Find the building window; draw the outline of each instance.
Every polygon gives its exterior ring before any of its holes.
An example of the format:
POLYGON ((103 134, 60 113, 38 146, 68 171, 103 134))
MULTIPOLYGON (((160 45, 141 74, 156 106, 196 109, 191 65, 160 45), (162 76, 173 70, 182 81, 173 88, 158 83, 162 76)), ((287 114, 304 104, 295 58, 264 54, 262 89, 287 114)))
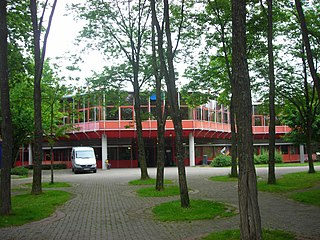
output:
POLYGON ((107 107, 106 110, 106 120, 119 120, 119 114, 118 107, 107 107))
POLYGON ((125 107, 127 108, 122 107, 121 110, 121 120, 133 120, 133 111, 132 107, 125 107))

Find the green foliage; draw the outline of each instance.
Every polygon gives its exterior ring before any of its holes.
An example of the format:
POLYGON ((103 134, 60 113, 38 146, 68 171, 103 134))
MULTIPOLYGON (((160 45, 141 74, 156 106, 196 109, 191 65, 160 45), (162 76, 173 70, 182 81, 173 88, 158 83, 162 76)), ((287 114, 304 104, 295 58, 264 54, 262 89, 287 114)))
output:
POLYGON ((11 171, 11 175, 27 176, 28 176, 28 169, 24 167, 14 167, 16 168, 12 168, 11 171))
POLYGON ((17 195, 12 197, 12 214, 8 216, 0 216, 0 227, 5 227, 22 225, 26 223, 40 220, 50 216, 56 209, 59 206, 63 204, 71 198, 71 193, 63 191, 52 190, 50 191, 44 191, 43 194, 37 195, 26 194, 22 195, 17 195))
MULTIPOLYGON (((66 164, 53 164, 53 169, 64 169, 68 168, 66 166, 66 164)), ((42 165, 42 170, 49 170, 51 169, 51 165, 47 164, 46 165, 42 165)), ((29 169, 33 169, 33 165, 29 165, 28 167, 29 169)))
POLYGON ((138 196, 143 197, 162 197, 175 196, 180 194, 178 186, 165 186, 164 190, 162 191, 157 191, 155 188, 155 187, 142 188, 136 191, 138 195, 138 196))
MULTIPOLYGON (((200 239, 205 240, 239 240, 240 238, 240 230, 225 230, 227 231, 218 232, 214 232, 200 239)), ((275 240, 273 239, 282 240, 294 240, 296 239, 294 234, 280 230, 263 230, 262 235, 263 239, 266 240, 275 240)))
POLYGON ((153 208, 152 211, 156 219, 162 221, 188 221, 206 219, 213 219, 216 217, 229 217, 235 215, 235 209, 222 203, 205 200, 190 200, 190 207, 186 208, 182 208, 180 201, 175 201, 163 203, 153 208))
MULTIPOLYGON (((257 155, 254 155, 254 163, 257 164, 268 164, 269 160, 269 152, 267 151, 262 151, 261 154, 257 155)), ((275 152, 275 162, 278 163, 282 163, 282 157, 281 153, 277 152, 275 152)))
MULTIPOLYGON (((42 188, 60 188, 71 187, 71 185, 69 183, 65 182, 54 182, 53 184, 50 182, 42 182, 42 188)), ((31 187, 32 187, 32 183, 26 183, 28 184, 24 184, 24 186, 31 187)))
POLYGON ((309 188, 315 185, 320 183, 320 174, 318 173, 313 173, 313 174, 302 172, 298 172, 300 173, 295 173, 287 174, 278 179, 276 184, 267 184, 267 181, 258 181, 258 188, 260 191, 275 192, 288 192, 296 190, 309 188))
POLYGON ((210 166, 215 167, 224 167, 231 166, 231 156, 225 155, 219 154, 221 155, 216 156, 210 164, 210 166))

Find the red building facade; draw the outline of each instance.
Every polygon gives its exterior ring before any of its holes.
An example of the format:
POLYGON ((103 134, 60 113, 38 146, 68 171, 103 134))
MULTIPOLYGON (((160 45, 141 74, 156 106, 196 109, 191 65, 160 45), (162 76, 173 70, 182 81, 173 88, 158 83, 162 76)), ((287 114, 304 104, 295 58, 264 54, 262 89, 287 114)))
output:
MULTIPOLYGON (((54 147, 54 164, 62 163, 71 168, 70 152, 73 146, 92 146, 95 150, 99 169, 105 167, 104 163, 107 158, 114 168, 138 168, 137 134, 134 113, 133 96, 130 92, 122 96, 121 104, 115 105, 113 96, 108 99, 107 95, 92 94, 79 97, 72 96, 64 98, 65 104, 64 112, 70 112, 64 118, 64 123, 74 124, 75 129, 67 133, 69 138, 58 139, 54 147)), ((227 155, 231 147, 231 133, 228 108, 214 101, 194 109, 189 108, 181 98, 180 105, 182 119, 184 144, 185 148, 185 166, 193 166, 201 164, 205 154, 209 161, 222 152, 227 155)), ((156 105, 154 96, 147 95, 142 100, 141 111, 144 117, 142 125, 144 138, 147 164, 150 167, 156 167, 157 125, 155 118, 156 105)), ((305 157, 303 148, 283 141, 282 136, 290 131, 290 127, 278 125, 276 129, 276 147, 282 154, 284 162, 298 162, 305 157)), ((255 152, 258 154, 268 147, 268 116, 260 115, 253 108, 253 133, 255 152)), ((165 166, 176 166, 175 151, 175 134, 172 121, 168 119, 166 123, 165 134, 166 145, 165 152, 165 166)), ((32 157, 29 151, 30 147, 22 149, 16 165, 25 165, 32 164, 32 157)), ((50 164, 50 147, 44 143, 44 157, 43 164, 50 164)))

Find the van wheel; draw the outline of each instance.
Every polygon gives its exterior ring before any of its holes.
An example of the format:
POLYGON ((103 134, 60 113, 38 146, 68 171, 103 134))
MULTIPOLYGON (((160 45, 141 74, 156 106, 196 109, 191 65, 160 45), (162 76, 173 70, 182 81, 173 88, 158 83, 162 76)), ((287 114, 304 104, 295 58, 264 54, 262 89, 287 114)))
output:
POLYGON ((74 168, 72 168, 72 172, 74 172, 74 168))
POLYGON ((93 173, 96 173, 97 171, 98 170, 94 170, 93 173))
POLYGON ((74 170, 74 174, 78 174, 78 172, 75 168, 74 170))

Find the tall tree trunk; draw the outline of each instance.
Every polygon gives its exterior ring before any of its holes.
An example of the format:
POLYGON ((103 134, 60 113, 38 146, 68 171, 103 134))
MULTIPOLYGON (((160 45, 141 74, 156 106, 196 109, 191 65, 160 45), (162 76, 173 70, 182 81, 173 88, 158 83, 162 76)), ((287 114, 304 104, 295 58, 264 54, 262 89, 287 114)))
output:
POLYGON ((1 124, 2 142, 2 159, 1 180, 1 187, 0 185, 1 193, 1 215, 9 215, 12 209, 11 202, 11 178, 10 171, 11 173, 12 155, 13 135, 11 114, 10 109, 10 95, 9 88, 8 65, 8 44, 7 39, 8 35, 7 20, 7 0, 0 0, 0 66, 1 95, 1 112, 2 120, 1 124))
MULTIPOLYGON (((46 50, 46 46, 48 37, 50 30, 54 12, 56 6, 57 0, 54 0, 53 4, 49 18, 48 24, 43 41, 43 46, 41 50, 40 43, 40 39, 42 27, 43 19, 41 16, 39 23, 38 21, 37 12, 37 0, 30 0, 31 21, 32 21, 34 44, 34 60, 35 64, 34 83, 34 137, 33 160, 33 180, 32 189, 31 193, 35 195, 41 194, 42 192, 41 180, 42 176, 41 168, 42 158, 42 147, 43 137, 41 105, 42 100, 41 97, 41 81, 46 50)), ((48 1, 46 1, 44 6, 43 13, 44 14, 48 1)))
MULTIPOLYGON (((166 112, 162 108, 161 85, 161 81, 163 77, 163 72, 159 66, 156 51, 155 23, 156 20, 154 15, 152 15, 152 37, 151 42, 152 40, 152 62, 154 75, 156 82, 156 108, 157 130, 157 164, 156 187, 156 191, 160 191, 164 190, 164 176, 165 154, 165 132, 166 112)), ((151 7, 155 10, 154 2, 153 2, 151 7)))
POLYGON ((232 70, 235 87, 236 116, 238 148, 239 166, 238 197, 239 195, 240 225, 241 239, 246 240, 258 240, 262 239, 261 222, 258 200, 256 174, 253 161, 253 148, 252 125, 252 108, 250 83, 247 60, 246 41, 246 0, 232 0, 232 70))
POLYGON ((163 1, 164 30, 165 29, 167 43, 166 58, 164 55, 165 51, 163 45, 163 32, 158 21, 156 17, 155 2, 154 0, 151 0, 152 14, 155 21, 158 37, 158 53, 160 61, 160 67, 163 72, 167 87, 169 103, 170 107, 170 112, 173 122, 175 131, 176 153, 176 157, 178 161, 178 167, 179 183, 181 206, 185 208, 189 207, 190 203, 188 191, 186 175, 183 156, 184 154, 184 149, 182 139, 182 123, 180 111, 178 103, 178 93, 175 84, 175 74, 173 60, 174 55, 173 50, 171 36, 171 32, 169 18, 169 5, 168 0, 163 1))
POLYGON ((142 131, 143 131, 142 126, 141 108, 140 97, 140 89, 138 81, 138 74, 135 68, 134 79, 134 84, 133 82, 134 88, 134 98, 135 106, 134 104, 135 116, 138 139, 138 158, 140 166, 141 175, 141 179, 149 179, 149 175, 148 175, 146 159, 145 154, 145 148, 143 136, 142 131))
POLYGON ((30 0, 30 6, 32 22, 33 29, 34 45, 34 59, 35 63, 34 84, 34 136, 33 169, 33 175, 32 194, 42 194, 41 178, 42 172, 41 174, 42 152, 42 143, 43 139, 41 105, 41 85, 42 69, 41 58, 40 39, 40 35, 41 31, 38 26, 37 9, 37 5, 36 0, 30 0))
POLYGON ((268 19, 268 50, 269 72, 269 114, 270 118, 269 131, 269 151, 268 174, 268 184, 276 184, 275 167, 275 130, 275 82, 274 67, 273 44, 273 15, 272 11, 273 5, 273 0, 267 0, 268 6, 268 15, 267 13, 268 19))
POLYGON ((237 162, 237 135, 236 131, 235 114, 235 109, 234 104, 235 106, 234 99, 234 95, 232 94, 231 98, 230 111, 230 115, 231 133, 231 145, 232 143, 231 150, 231 172, 230 177, 238 177, 237 162))
POLYGON ((312 78, 313 78, 314 84, 316 87, 318 95, 318 98, 320 98, 320 78, 316 71, 316 69, 314 63, 311 49, 310 45, 308 29, 307 27, 305 18, 302 7, 301 0, 295 0, 295 3, 298 14, 301 30, 303 38, 303 40, 306 52, 308 64, 312 78))

